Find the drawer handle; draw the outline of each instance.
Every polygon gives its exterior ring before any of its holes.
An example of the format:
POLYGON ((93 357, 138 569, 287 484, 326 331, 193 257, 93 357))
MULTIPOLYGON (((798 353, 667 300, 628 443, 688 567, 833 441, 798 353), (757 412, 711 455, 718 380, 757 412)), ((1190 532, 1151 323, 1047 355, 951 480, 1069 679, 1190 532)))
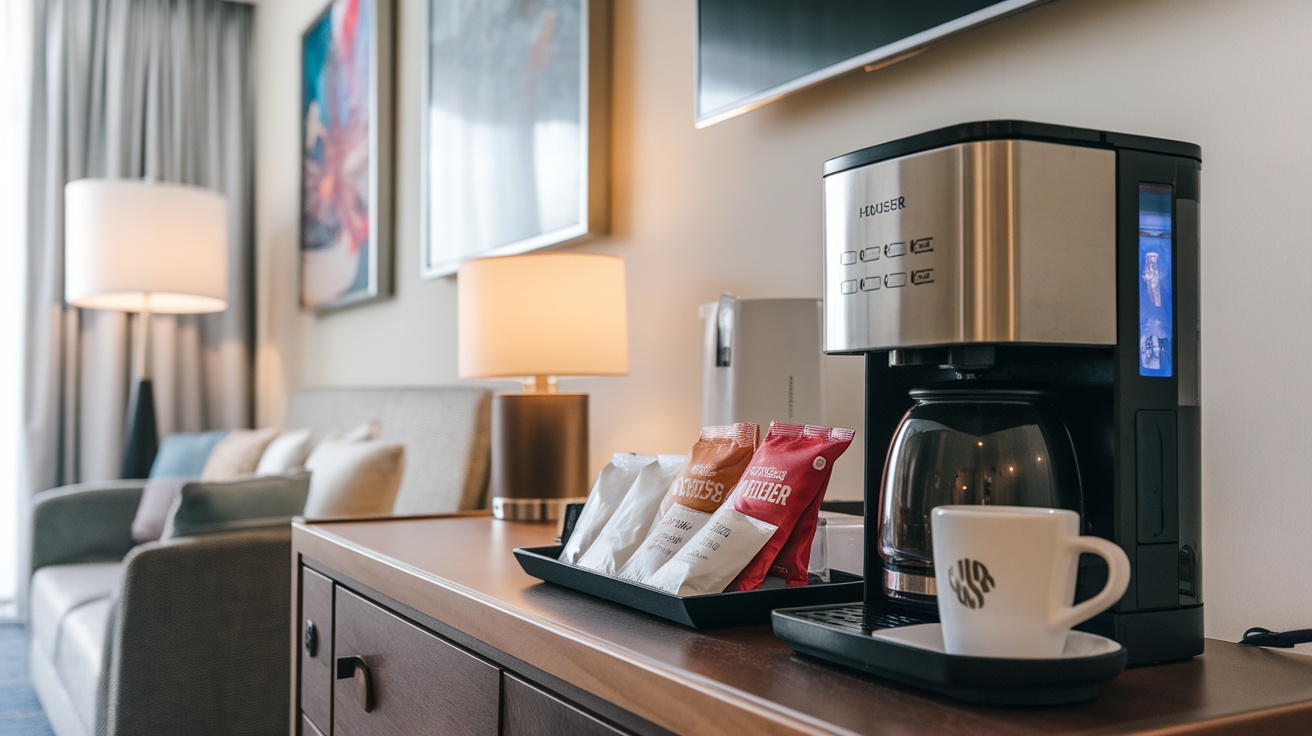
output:
POLYGON ((318 635, 317 628, 313 621, 307 619, 305 624, 303 637, 304 643, 304 647, 309 657, 313 658, 317 655, 318 635))
POLYGON ((340 680, 344 679, 353 678, 359 701, 363 710, 367 713, 372 711, 374 704, 369 670, 363 659, 358 656, 345 656, 336 659, 336 679, 340 680))

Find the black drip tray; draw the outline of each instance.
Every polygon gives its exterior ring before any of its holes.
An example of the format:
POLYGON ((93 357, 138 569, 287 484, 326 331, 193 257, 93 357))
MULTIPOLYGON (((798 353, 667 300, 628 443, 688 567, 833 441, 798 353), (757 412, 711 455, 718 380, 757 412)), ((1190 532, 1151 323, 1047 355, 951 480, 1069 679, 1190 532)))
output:
POLYGON ((858 603, 845 605, 784 609, 797 618, 858 633, 925 623, 935 623, 938 619, 934 615, 908 609, 896 609, 892 607, 867 606, 858 603))
POLYGON ((1096 698, 1099 685, 1115 677, 1126 666, 1127 651, 1113 641, 1081 632, 1072 632, 1067 655, 1056 659, 1006 659, 949 655, 924 643, 934 640, 935 615, 891 604, 879 605, 847 604, 774 610, 772 620, 775 635, 799 652, 888 679, 973 702, 995 705, 1047 706, 1079 703, 1096 698))

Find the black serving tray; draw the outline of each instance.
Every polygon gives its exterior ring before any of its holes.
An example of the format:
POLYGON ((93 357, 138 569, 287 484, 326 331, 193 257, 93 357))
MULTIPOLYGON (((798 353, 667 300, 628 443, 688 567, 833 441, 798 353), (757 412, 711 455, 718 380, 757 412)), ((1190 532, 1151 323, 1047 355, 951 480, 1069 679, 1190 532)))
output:
POLYGON ((523 569, 531 576, 695 628, 704 629, 770 624, 772 610, 782 607, 832 604, 859 601, 863 595, 862 577, 838 571, 832 571, 833 582, 786 588, 765 589, 683 597, 643 585, 608 576, 558 560, 563 544, 543 547, 517 548, 512 551, 523 569))
MULTIPOLYGON (((901 626, 917 626, 894 606, 888 609, 863 610, 861 603, 848 606, 816 606, 775 611, 771 617, 775 634, 796 651, 888 679, 976 703, 1005 706, 1049 706, 1075 704, 1096 698, 1099 686, 1122 672, 1129 657, 1125 648, 1105 639, 1107 651, 1096 650, 1093 655, 1052 659, 1010 659, 958 656, 880 637, 877 632, 889 632, 901 626), (868 628, 874 621, 887 622, 888 628, 868 628)), ((1079 637, 1102 639, 1090 634, 1075 632, 1079 637)))

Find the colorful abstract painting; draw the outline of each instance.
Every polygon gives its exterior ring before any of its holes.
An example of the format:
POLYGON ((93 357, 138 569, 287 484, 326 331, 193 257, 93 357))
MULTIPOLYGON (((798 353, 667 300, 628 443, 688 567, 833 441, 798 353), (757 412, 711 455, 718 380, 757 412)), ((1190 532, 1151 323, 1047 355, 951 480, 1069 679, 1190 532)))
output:
POLYGON ((335 307, 381 296, 382 277, 380 212, 378 187, 380 159, 376 138, 380 129, 377 88, 379 79, 375 46, 378 42, 379 0, 335 0, 303 35, 302 141, 303 145, 301 255, 301 303, 308 308, 335 307))

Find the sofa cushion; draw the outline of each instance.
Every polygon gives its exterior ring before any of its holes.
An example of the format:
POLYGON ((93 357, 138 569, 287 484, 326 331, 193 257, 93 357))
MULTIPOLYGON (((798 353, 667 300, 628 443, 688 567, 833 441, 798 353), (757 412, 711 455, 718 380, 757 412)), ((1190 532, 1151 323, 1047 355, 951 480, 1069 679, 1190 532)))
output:
POLYGON ((405 464, 404 445, 377 441, 354 442, 325 440, 317 446, 305 465, 311 473, 309 493, 303 513, 311 518, 391 516, 397 491, 400 486, 405 464))
POLYGON ((189 433, 170 433, 164 439, 159 448, 149 474, 149 478, 174 478, 178 477, 195 478, 200 476, 212 452, 222 439, 229 433, 225 430, 189 433))
POLYGON ((99 680, 102 671, 105 643, 108 632, 108 622, 114 602, 112 597, 104 597, 87 603, 70 611, 61 626, 57 652, 54 661, 56 672, 81 722, 87 726, 88 732, 94 732, 96 720, 96 704, 99 680))
POLYGON ((32 578, 30 592, 30 635, 35 645, 39 647, 48 659, 56 659, 61 638, 61 627, 70 613, 78 608, 97 601, 110 599, 118 588, 123 576, 123 562, 109 562, 79 563, 45 566, 36 571, 32 578))
POLYGON ((485 491, 489 467, 491 391, 479 385, 415 388, 316 388, 296 390, 290 397, 284 422, 289 427, 313 427, 318 438, 333 428, 352 427, 369 418, 380 419, 382 440, 406 444, 406 469, 392 510, 399 515, 446 513, 486 506, 485 491))
POLYGON ((240 429, 230 431, 215 447, 199 476, 201 480, 226 480, 253 474, 264 451, 278 433, 276 427, 252 430, 240 429))
POLYGON ((71 700, 56 669, 54 662, 46 658, 44 654, 33 642, 29 642, 28 657, 28 678, 50 723, 51 730, 59 736, 94 736, 95 732, 94 728, 82 722, 77 713, 80 709, 71 700))
POLYGON ((166 540, 178 537, 288 524, 293 516, 300 514, 305 506, 310 479, 308 474, 302 473, 294 476, 272 476, 213 482, 193 481, 183 484, 169 514, 161 539, 166 540))

